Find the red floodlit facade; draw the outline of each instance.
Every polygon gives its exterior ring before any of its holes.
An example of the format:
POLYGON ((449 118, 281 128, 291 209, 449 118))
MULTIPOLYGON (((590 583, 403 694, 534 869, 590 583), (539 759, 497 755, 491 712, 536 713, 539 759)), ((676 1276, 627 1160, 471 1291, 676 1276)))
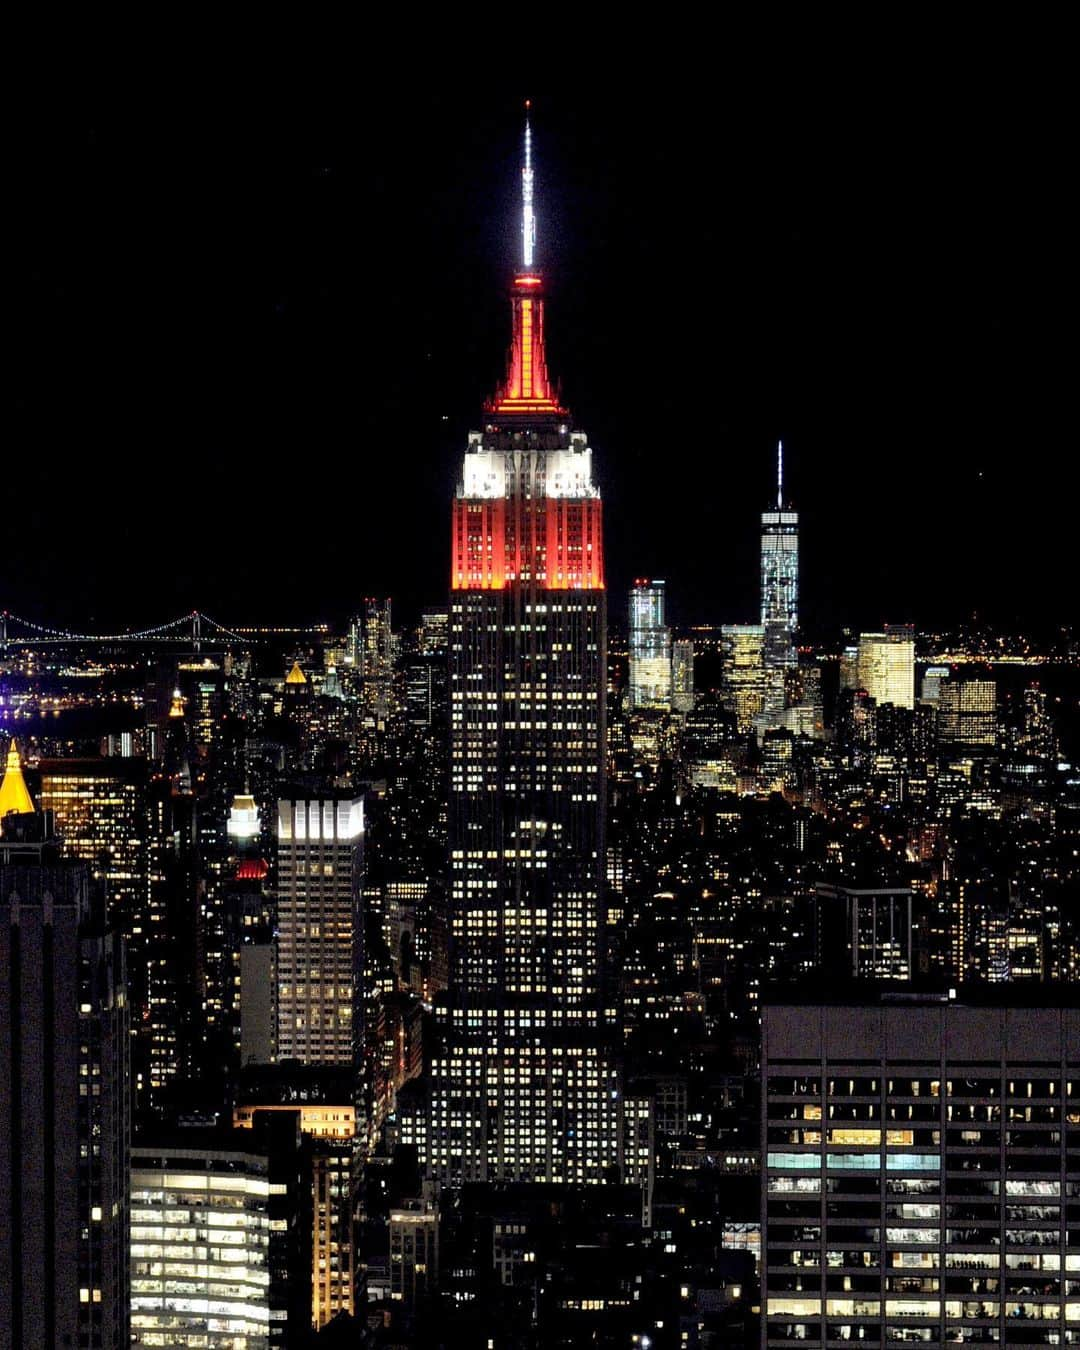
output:
POLYGON ((516 581, 535 580, 544 590, 603 590, 602 502, 598 499, 538 498, 457 499, 453 504, 453 590, 500 589, 516 581))
POLYGON ((512 298, 513 334, 507 379, 496 397, 486 407, 487 412, 496 416, 519 415, 567 417, 567 412, 560 404, 553 390, 547 370, 544 342, 544 309, 541 278, 534 274, 521 274, 515 278, 512 298))
POLYGON ((458 495, 453 504, 451 584, 453 590, 501 590, 515 583, 526 583, 547 590, 603 590, 602 502, 591 481, 591 454, 582 435, 569 431, 568 415, 548 374, 544 342, 544 307, 541 278, 532 272, 516 276, 512 298, 513 332, 506 381, 484 410, 492 420, 485 432, 472 438, 458 495))

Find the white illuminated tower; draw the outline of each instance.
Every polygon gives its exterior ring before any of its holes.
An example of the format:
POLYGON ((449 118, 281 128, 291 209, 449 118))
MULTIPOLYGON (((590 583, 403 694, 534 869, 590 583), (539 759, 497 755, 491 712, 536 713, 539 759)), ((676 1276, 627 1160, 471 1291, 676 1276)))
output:
POLYGON ((798 622, 798 513, 790 509, 785 509, 783 495, 783 457, 782 442, 777 443, 777 493, 775 510, 763 511, 761 518, 761 624, 775 633, 774 640, 766 643, 769 648, 782 646, 785 634, 787 647, 792 649, 798 622))
POLYGON ((278 978, 277 1055, 306 1065, 357 1065, 361 1023, 362 928, 358 903, 364 823, 362 798, 325 796, 279 801, 277 834, 278 894, 277 974, 278 978))
POLYGON ((661 580, 637 579, 630 593, 629 654, 629 702, 632 709, 669 709, 671 705, 672 665, 672 648, 671 631, 665 624, 665 582, 661 580))
POLYGON ((449 680, 451 717, 449 818, 452 948, 449 994, 435 1012, 441 1040, 430 1069, 430 1111, 423 1126, 405 1123, 404 1138, 416 1141, 429 1174, 450 1185, 470 1181, 601 1182, 619 1163, 620 1104, 603 989, 606 631, 601 505, 587 437, 573 429, 545 361, 543 284, 534 262, 531 137, 527 127, 523 185, 523 268, 512 285, 513 334, 506 381, 486 408, 484 429, 470 434, 452 512, 449 680))

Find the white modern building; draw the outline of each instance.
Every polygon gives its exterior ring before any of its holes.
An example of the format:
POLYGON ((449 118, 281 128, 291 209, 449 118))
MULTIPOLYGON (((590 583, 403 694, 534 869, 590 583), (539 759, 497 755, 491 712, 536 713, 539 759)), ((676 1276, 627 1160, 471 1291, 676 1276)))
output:
POLYGON ((640 579, 635 581, 629 599, 629 683, 630 705, 633 710, 648 709, 668 710, 671 706, 672 686, 672 645, 670 628, 665 625, 665 581, 640 579))
POLYGON ((311 1065, 353 1065, 360 1028, 362 958, 362 926, 358 911, 364 825, 362 798, 325 796, 278 802, 277 1057, 311 1065))
POLYGON ((266 1158, 237 1151, 217 1151, 178 1147, 147 1147, 131 1149, 131 1329, 135 1347, 197 1347, 204 1350, 265 1350, 269 1343, 269 1199, 271 1191, 266 1158))
POLYGON ((799 568, 798 543, 799 514, 783 505, 783 454, 781 441, 777 453, 777 495, 775 509, 763 512, 761 518, 761 625, 775 625, 793 635, 798 625, 798 590, 799 568))

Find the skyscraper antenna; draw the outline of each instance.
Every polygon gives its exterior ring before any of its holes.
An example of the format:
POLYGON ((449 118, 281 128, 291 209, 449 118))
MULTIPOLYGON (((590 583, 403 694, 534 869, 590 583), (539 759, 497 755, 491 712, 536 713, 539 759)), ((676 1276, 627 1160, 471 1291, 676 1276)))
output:
POLYGON ((523 266, 526 271, 530 271, 533 267, 536 232, 536 223, 533 211, 533 176, 531 146, 531 129, 529 119, 531 100, 525 100, 524 162, 522 172, 522 190, 523 212, 522 232, 523 248, 523 266))
POLYGON ((782 512, 783 488, 783 459, 782 440, 778 441, 777 460, 777 510, 782 512))

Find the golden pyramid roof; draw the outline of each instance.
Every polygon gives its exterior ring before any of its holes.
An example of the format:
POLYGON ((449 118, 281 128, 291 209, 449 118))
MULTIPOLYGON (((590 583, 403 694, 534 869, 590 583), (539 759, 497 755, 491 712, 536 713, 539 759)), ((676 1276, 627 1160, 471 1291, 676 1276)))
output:
POLYGON ((298 661, 294 661, 292 668, 286 677, 285 683, 295 685, 308 683, 307 678, 300 666, 298 661))
POLYGON ((0 786, 0 818, 9 814, 25 814, 34 813, 35 807, 23 777, 21 759, 16 742, 13 737, 7 755, 6 771, 0 786))

